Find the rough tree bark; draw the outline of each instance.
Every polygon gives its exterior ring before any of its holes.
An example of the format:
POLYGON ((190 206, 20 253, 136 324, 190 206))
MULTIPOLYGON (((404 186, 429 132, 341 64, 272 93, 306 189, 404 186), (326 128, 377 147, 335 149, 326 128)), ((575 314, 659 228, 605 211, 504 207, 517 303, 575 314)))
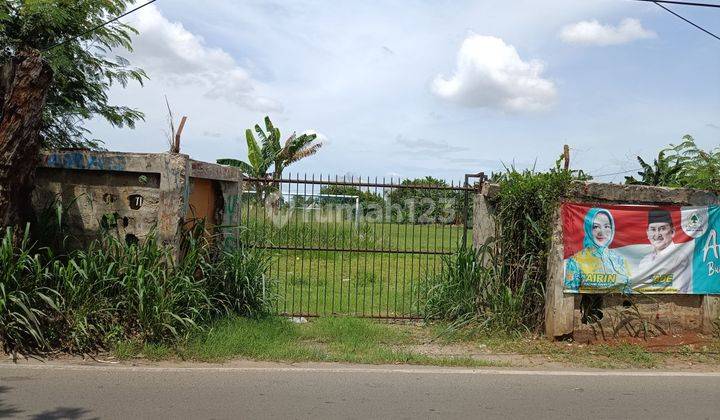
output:
POLYGON ((41 127, 42 113, 49 87, 52 81, 52 70, 37 50, 24 50, 18 52, 14 59, 0 68, 0 100, 2 100, 2 112, 0 116, 0 227, 21 225, 29 221, 32 215, 31 198, 35 169, 37 165, 42 142, 39 132, 41 127))

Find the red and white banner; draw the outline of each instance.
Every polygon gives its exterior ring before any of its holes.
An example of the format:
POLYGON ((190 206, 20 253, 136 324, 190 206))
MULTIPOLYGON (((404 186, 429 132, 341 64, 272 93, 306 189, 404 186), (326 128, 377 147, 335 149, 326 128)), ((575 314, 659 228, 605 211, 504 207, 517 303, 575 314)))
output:
POLYGON ((603 205, 566 203, 562 207, 564 258, 564 283, 566 292, 577 293, 612 292, 633 293, 720 293, 720 276, 715 267, 720 267, 717 260, 718 249, 715 231, 716 222, 720 222, 720 208, 713 206, 691 207, 667 206, 603 205))

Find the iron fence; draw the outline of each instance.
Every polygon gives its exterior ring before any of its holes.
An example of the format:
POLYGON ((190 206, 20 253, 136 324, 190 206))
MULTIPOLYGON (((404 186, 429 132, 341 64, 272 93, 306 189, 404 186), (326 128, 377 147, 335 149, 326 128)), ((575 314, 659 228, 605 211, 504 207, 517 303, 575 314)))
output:
POLYGON ((406 180, 296 175, 281 179, 244 178, 241 205, 241 236, 246 243, 269 250, 273 254, 269 275, 279 296, 276 309, 279 314, 293 316, 347 315, 380 318, 416 318, 421 317, 428 277, 439 273, 443 257, 472 242, 467 234, 471 218, 470 192, 477 190, 469 185, 468 178, 482 174, 466 176, 464 183, 446 183, 429 178, 427 183, 415 183, 406 180))

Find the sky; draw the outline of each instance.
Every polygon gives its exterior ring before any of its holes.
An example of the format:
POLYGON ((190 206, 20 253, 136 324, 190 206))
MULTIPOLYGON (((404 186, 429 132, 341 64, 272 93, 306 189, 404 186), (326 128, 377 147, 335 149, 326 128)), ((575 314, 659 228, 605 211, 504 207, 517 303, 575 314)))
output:
MULTIPOLYGON (((570 146, 572 168, 583 169, 601 181, 619 181, 637 166, 636 155, 649 159, 670 143, 679 143, 683 135, 691 134, 703 149, 720 146, 720 42, 654 5, 627 0, 466 1, 456 0, 346 1, 160 0, 123 19, 139 31, 133 42, 134 52, 117 51, 147 72, 150 78, 143 86, 111 87, 111 101, 140 109, 147 117, 133 129, 115 128, 96 118, 86 125, 111 150, 160 153, 168 149, 166 96, 176 118, 188 115, 180 149, 195 159, 210 161, 228 157, 246 159, 245 131, 269 116, 285 137, 293 133, 315 132, 324 144, 318 154, 290 166, 285 173, 413 178, 427 175, 457 181, 466 173, 501 171, 506 167, 546 169, 554 165, 565 143, 570 146)), ((713 32, 720 33, 720 9, 667 6, 713 32)))

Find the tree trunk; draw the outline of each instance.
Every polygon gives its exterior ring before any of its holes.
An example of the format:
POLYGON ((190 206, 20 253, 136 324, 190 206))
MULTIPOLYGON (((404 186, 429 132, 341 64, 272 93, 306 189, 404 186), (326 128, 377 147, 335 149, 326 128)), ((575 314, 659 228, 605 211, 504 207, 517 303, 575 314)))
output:
POLYGON ((282 198, 282 193, 281 189, 282 185, 279 181, 282 177, 282 168, 276 160, 274 170, 272 176, 274 180, 270 189, 272 194, 274 194, 271 201, 271 210, 273 215, 277 214, 279 209, 282 198))
POLYGON ((52 78, 52 70, 42 58, 38 50, 23 50, 18 52, 11 62, 0 70, 0 97, 3 101, 0 117, 0 227, 21 225, 29 221, 32 215, 31 198, 35 169, 38 163, 41 141, 39 132, 42 120, 42 112, 52 78))

